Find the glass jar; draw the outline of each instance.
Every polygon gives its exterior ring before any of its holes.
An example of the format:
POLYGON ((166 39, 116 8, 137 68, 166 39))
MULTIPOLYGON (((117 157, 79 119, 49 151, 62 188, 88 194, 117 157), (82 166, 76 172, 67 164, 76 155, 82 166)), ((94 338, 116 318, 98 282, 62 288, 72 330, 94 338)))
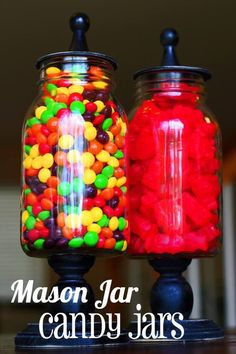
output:
POLYGON ((22 227, 21 244, 25 252, 31 256, 43 257, 59 253, 77 253, 97 255, 105 253, 119 253, 126 250, 128 238, 126 203, 127 180, 126 173, 126 146, 125 139, 127 124, 125 113, 113 94, 114 83, 113 78, 114 62, 105 55, 93 53, 77 55, 71 51, 45 56, 37 62, 40 71, 39 94, 27 113, 23 129, 22 209, 22 227))
POLYGON ((136 104, 132 113, 129 136, 130 162, 130 225, 132 233, 128 252, 133 255, 173 255, 195 257, 212 255, 216 253, 220 245, 221 231, 221 138, 219 127, 211 112, 205 103, 204 74, 189 70, 168 69, 157 67, 157 69, 140 71, 136 76, 136 104))

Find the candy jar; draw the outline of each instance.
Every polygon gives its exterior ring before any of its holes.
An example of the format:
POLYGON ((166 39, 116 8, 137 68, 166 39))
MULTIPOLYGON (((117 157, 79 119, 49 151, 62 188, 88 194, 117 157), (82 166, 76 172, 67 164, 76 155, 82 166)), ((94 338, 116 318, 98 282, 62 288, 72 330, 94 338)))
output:
MULTIPOLYGON (((23 129, 23 149, 22 206, 21 210, 22 224, 21 245, 26 254, 33 257, 48 257, 50 266, 63 277, 58 284, 61 291, 68 285, 68 276, 70 276, 70 286, 74 289, 81 284, 87 288, 89 295, 88 303, 62 304, 63 313, 78 312, 88 313, 93 311, 94 297, 91 289, 82 277, 94 263, 94 256, 119 255, 127 249, 128 229, 126 206, 127 179, 126 174, 126 148, 125 139, 127 124, 125 113, 113 94, 114 84, 113 73, 116 68, 116 62, 107 55, 88 51, 85 34, 89 27, 88 17, 84 14, 79 14, 72 17, 70 21, 73 37, 69 51, 49 54, 40 58, 36 63, 40 73, 39 92, 37 97, 27 114, 23 129)), ((19 347, 23 343, 18 335, 16 343, 19 347)), ((55 306, 54 313, 59 311, 61 306, 55 306)), ((81 340, 82 345, 89 342, 81 340)), ((71 345, 68 340, 65 345, 71 345)))
MULTIPOLYGON (((164 54, 161 66, 140 70, 134 76, 136 83, 136 104, 132 112, 129 137, 130 167, 130 219, 131 237, 129 245, 129 253, 134 257, 147 257, 154 269, 160 273, 160 278, 154 286, 151 295, 151 305, 153 312, 181 312, 186 320, 190 316, 193 304, 193 294, 190 286, 181 275, 190 263, 192 258, 214 256, 221 246, 221 136, 218 124, 205 101, 205 81, 211 77, 207 69, 179 65, 175 52, 175 47, 178 42, 178 36, 175 30, 167 29, 161 35, 161 42, 164 47, 164 54)), ((197 322, 187 320, 185 324, 185 340, 222 337, 222 332, 210 321, 197 322), (197 330, 200 323, 202 330, 197 330)))

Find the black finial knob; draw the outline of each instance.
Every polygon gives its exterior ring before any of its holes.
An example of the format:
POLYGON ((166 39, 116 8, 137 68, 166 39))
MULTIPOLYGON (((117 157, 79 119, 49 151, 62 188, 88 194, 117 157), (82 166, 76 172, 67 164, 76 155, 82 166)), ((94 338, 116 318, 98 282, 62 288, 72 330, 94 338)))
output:
POLYGON ((86 14, 82 13, 77 13, 70 18, 70 25, 71 29, 73 32, 73 36, 71 44, 69 50, 76 51, 88 51, 88 47, 85 34, 86 33, 90 26, 89 18, 86 14))
POLYGON ((164 51, 161 65, 164 66, 175 66, 179 65, 179 63, 175 53, 175 47, 178 43, 179 39, 177 31, 174 29, 169 28, 164 30, 163 30, 160 36, 160 41, 161 43, 164 47, 164 51))

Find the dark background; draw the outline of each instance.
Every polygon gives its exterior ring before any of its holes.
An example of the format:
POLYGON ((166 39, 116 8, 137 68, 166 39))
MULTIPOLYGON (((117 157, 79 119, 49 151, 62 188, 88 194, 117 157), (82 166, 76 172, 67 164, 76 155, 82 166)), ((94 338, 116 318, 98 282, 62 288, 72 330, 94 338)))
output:
MULTIPOLYGON (((31 1, 27 0, 16 1, 0 0, 0 41, 1 54, 0 58, 1 76, 0 144, 4 157, 9 157, 11 163, 7 162, 8 181, 14 179, 16 169, 11 170, 15 155, 19 149, 20 133, 22 123, 25 112, 35 96, 37 88, 38 73, 34 65, 37 58, 47 53, 67 49, 71 40, 71 34, 68 24, 68 19, 74 12, 81 11, 88 13, 91 21, 91 26, 87 37, 90 50, 104 52, 117 59, 119 66, 116 76, 117 87, 116 94, 127 111, 132 107, 134 92, 134 84, 132 80, 132 75, 137 69, 147 66, 159 64, 162 53, 162 49, 159 43, 159 34, 164 27, 174 27, 179 31, 180 41, 177 51, 181 64, 195 65, 207 67, 213 74, 213 79, 207 84, 208 96, 208 102, 218 119, 222 128, 224 141, 228 142, 234 138, 236 129, 235 119, 236 45, 236 33, 235 24, 236 0, 167 0, 121 0, 117 1, 105 0, 68 0, 64 1, 52 0, 31 1)), ((1 179, 5 178, 2 173, 1 179)))

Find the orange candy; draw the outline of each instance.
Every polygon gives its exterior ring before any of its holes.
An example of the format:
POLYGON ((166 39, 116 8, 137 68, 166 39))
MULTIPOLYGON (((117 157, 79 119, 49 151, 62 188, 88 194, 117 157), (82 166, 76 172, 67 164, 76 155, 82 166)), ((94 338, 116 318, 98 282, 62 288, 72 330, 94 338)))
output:
POLYGON ((116 145, 117 144, 111 143, 113 142, 108 142, 108 143, 104 145, 104 149, 109 152, 109 153, 113 155, 114 154, 115 154, 118 149, 116 145))
POLYGON ((67 155, 66 153, 62 151, 57 151, 54 157, 54 159, 55 161, 58 166, 62 166, 66 165, 67 161, 67 155))
POLYGON ((124 145, 124 136, 118 135, 115 137, 115 144, 116 144, 118 148, 122 148, 124 145))
POLYGON ((57 190, 54 188, 46 188, 43 193, 45 197, 45 198, 50 199, 55 198, 53 197, 57 197, 57 190))
POLYGON ((68 95, 61 93, 62 94, 57 94, 55 97, 55 101, 58 102, 68 104, 68 97, 69 99, 68 95))
POLYGON ((106 249, 113 249, 116 243, 116 240, 114 238, 110 238, 110 239, 105 240, 104 247, 106 249))
POLYGON ((37 135, 37 133, 41 132, 41 130, 42 124, 34 124, 31 129, 31 133, 32 131, 33 135, 37 135))
POLYGON ((92 169, 96 174, 99 174, 102 170, 104 166, 104 165, 101 161, 97 161, 93 164, 92 169))
POLYGON ((39 132, 36 134, 36 140, 38 144, 45 143, 47 143, 47 138, 43 133, 39 132))
POLYGON ((69 227, 64 226, 62 229, 63 236, 68 239, 69 239, 69 240, 73 238, 73 234, 72 229, 68 228, 69 227))
POLYGON ((39 220, 37 222, 36 220, 35 227, 37 230, 40 230, 44 228, 44 224, 43 221, 39 220))
POLYGON ((32 205, 37 202, 37 196, 32 193, 29 193, 26 197, 27 204, 32 205))
POLYGON ((121 167, 117 167, 116 169, 115 167, 114 173, 114 177, 119 178, 123 177, 124 175, 124 171, 121 167))
POLYGON ((53 202, 51 200, 46 198, 42 198, 41 203, 42 208, 45 210, 51 210, 53 207, 53 202))
POLYGON ((119 165, 120 167, 124 167, 125 165, 125 159, 123 158, 119 160, 119 165))
POLYGON ((29 177, 34 176, 38 175, 38 170, 33 168, 29 168, 29 169, 25 171, 27 172, 25 172, 27 176, 31 176, 29 177))
POLYGON ((111 229, 106 227, 104 229, 103 227, 99 235, 108 239, 113 237, 113 233, 111 229))
POLYGON ((47 181, 47 183, 48 187, 53 188, 57 188, 57 186, 58 186, 60 182, 59 178, 55 176, 51 176, 47 181))
POLYGON ((107 188, 103 190, 100 194, 101 197, 105 200, 109 200, 113 198, 114 194, 114 189, 112 188, 107 188))
POLYGON ((110 130, 113 135, 116 136, 121 132, 121 126, 119 125, 114 125, 112 126, 111 126, 109 130, 110 130))
POLYGON ((57 132, 58 130, 58 125, 59 119, 57 117, 53 117, 49 119, 47 123, 47 127, 50 132, 57 132))
POLYGON ((58 140, 58 133, 56 132, 51 133, 48 137, 47 140, 48 145, 52 146, 57 144, 58 140))
POLYGON ((103 145, 96 140, 92 140, 90 143, 88 150, 91 153, 95 155, 96 155, 103 149, 103 145))
POLYGON ((65 214, 66 213, 62 212, 58 214, 57 219, 57 223, 59 227, 63 228, 65 225, 65 214))
POLYGON ((127 203, 126 197, 123 195, 121 196, 120 197, 120 198, 118 206, 125 207, 127 203))

